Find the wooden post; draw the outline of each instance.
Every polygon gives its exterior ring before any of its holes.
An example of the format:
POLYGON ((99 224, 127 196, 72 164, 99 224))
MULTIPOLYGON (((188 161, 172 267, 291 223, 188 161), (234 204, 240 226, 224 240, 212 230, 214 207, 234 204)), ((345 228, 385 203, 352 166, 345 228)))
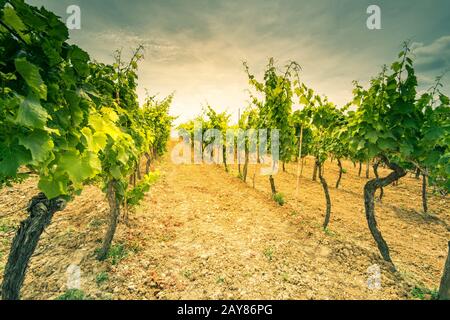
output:
POLYGON ((300 161, 302 161, 302 149, 303 131, 303 124, 301 127, 300 135, 299 152, 299 156, 297 162, 297 176, 296 193, 296 197, 298 197, 300 180, 300 161))

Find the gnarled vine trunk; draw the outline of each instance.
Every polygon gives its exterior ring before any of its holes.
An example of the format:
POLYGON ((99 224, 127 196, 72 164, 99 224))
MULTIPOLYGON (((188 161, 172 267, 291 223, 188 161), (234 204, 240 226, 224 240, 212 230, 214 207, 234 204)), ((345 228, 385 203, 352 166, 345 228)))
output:
POLYGON ((222 148, 222 153, 224 168, 226 172, 229 172, 227 161, 226 146, 224 145, 222 146, 223 150, 222 148))
POLYGON ((422 175, 422 199, 423 209, 424 213, 428 213, 428 209, 427 192, 427 176, 425 172, 422 175))
POLYGON ((4 277, 2 285, 2 300, 18 300, 20 297, 20 290, 22 286, 29 263, 30 259, 38 244, 41 235, 45 229, 51 222, 53 216, 56 212, 64 210, 66 203, 65 199, 59 198, 49 200, 42 192, 31 199, 27 210, 30 214, 28 218, 21 222, 20 226, 13 240, 7 263, 5 268, 4 277))
POLYGON ((248 173, 249 155, 249 149, 247 145, 245 147, 245 160, 243 170, 243 177, 242 177, 244 182, 246 182, 247 177, 248 173))
POLYGON ((146 174, 149 174, 150 171, 151 159, 150 155, 146 152, 145 154, 146 160, 146 174))
POLYGON ((141 162, 140 159, 141 161, 140 157, 136 164, 136 171, 137 179, 139 182, 142 178, 141 172, 141 168, 140 166, 141 162))
POLYGON ((338 157, 337 161, 339 169, 339 173, 337 182, 336 183, 336 189, 340 188, 339 187, 343 172, 343 169, 342 164, 340 159, 338 157))
POLYGON ((366 164, 366 178, 369 179, 370 177, 370 161, 367 161, 366 164))
POLYGON ((141 174, 140 169, 138 166, 135 170, 135 177, 136 181, 140 181, 142 178, 141 174))
POLYGON ((238 171, 239 177, 242 177, 241 161, 241 157, 240 152, 237 152, 237 156, 235 157, 237 157, 238 167, 238 171))
POLYGON ((375 209, 374 196, 377 189, 388 186, 388 185, 406 175, 406 171, 402 168, 394 163, 389 162, 387 158, 382 159, 391 170, 393 170, 389 175, 384 178, 376 178, 371 180, 367 182, 364 188, 364 193, 365 213, 369 228, 374 239, 384 260, 393 264, 392 260, 390 256, 389 248, 380 231, 377 226, 375 215, 375 209))
POLYGON ((449 250, 448 254, 444 268, 443 273, 440 284, 439 293, 439 299, 442 300, 450 300, 450 242, 448 243, 449 249, 449 250))
POLYGON ((313 181, 317 181, 317 173, 318 169, 317 164, 317 159, 315 159, 314 164, 313 174, 312 179, 313 181))
MULTIPOLYGON (((373 165, 373 169, 374 173, 376 179, 380 179, 379 178, 378 168, 380 163, 379 161, 375 161, 373 165)), ((380 194, 379 199, 381 202, 384 194, 384 188, 382 187, 380 187, 380 194)))
POLYGON ((420 174, 421 172, 419 168, 417 168, 415 172, 415 179, 419 180, 418 179, 420 178, 420 174))
POLYGON ((323 175, 323 171, 322 164, 320 164, 317 160, 316 164, 318 168, 319 178, 323 188, 325 196, 326 204, 326 211, 325 218, 323 226, 323 229, 326 230, 328 226, 330 220, 331 212, 331 201, 328 186, 326 181, 323 175))
POLYGON ((297 159, 297 172, 296 191, 296 196, 298 196, 300 185, 300 179, 301 173, 303 169, 303 157, 302 159, 303 153, 303 125, 302 125, 300 130, 299 143, 298 154, 296 155, 297 159), (300 166, 300 161, 302 164, 301 169, 300 166))
POLYGON ((358 176, 361 177, 362 168, 362 164, 360 160, 359 165, 358 176))
POLYGON ((273 176, 271 175, 270 174, 269 178, 271 189, 272 195, 274 195, 278 192, 276 192, 276 188, 273 176))
POLYGON ((133 171, 133 174, 132 172, 129 178, 129 184, 133 186, 134 187, 136 187, 136 171, 137 170, 133 171))
POLYGON ((118 221, 120 214, 120 204, 116 194, 116 186, 115 188, 116 181, 112 180, 108 184, 107 196, 110 209, 110 219, 108 227, 103 243, 102 247, 99 252, 97 256, 98 260, 102 261, 106 259, 116 230, 118 221))

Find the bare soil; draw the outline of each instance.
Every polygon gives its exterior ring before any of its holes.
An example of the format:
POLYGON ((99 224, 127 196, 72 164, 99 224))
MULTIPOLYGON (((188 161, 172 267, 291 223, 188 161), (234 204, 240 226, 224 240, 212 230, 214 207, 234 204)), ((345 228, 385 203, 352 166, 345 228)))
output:
MULTIPOLYGON (((409 299, 414 286, 437 289, 447 252, 447 243, 450 236, 450 200, 430 193, 430 214, 421 213, 420 180, 407 176, 398 185, 386 188, 384 200, 376 205, 379 227, 391 249, 391 254, 398 271, 394 273, 380 257, 365 220, 362 191, 366 178, 358 177, 357 169, 349 162, 344 162, 345 173, 339 191, 334 188, 338 171, 337 164, 327 161, 324 174, 330 186, 332 212, 329 231, 324 232, 321 226, 324 218, 325 200, 320 183, 311 181, 313 159, 307 160, 297 195, 296 188, 296 164, 287 165, 287 171, 275 175, 276 186, 286 199, 286 205, 280 206, 271 199, 268 177, 256 175, 254 189, 252 178, 259 166, 250 166, 247 185, 237 178, 237 166, 232 166, 229 174, 218 165, 174 165, 167 155, 155 166, 161 173, 161 179, 153 186, 140 207, 130 214, 129 225, 119 224, 114 244, 125 248, 126 256, 114 265, 112 259, 102 262, 95 260, 95 250, 100 247, 107 220, 108 207, 104 195, 96 186, 88 186, 63 212, 58 213, 42 237, 31 263, 22 292, 23 299, 55 299, 67 290, 67 268, 73 263, 81 268, 81 289, 92 299, 409 299), (371 274, 367 269, 375 264, 381 268, 381 289, 371 289, 366 285, 371 274)), ((29 199, 37 193, 35 178, 0 191, 0 282, 13 236, 19 224, 26 216, 25 208, 29 199)), ((380 176, 389 172, 380 168, 380 176)))

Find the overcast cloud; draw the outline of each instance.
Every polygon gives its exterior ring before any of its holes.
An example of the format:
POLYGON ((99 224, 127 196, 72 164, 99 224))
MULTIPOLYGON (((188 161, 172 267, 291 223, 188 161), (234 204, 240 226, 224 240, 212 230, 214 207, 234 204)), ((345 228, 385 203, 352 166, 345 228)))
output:
MULTIPOLYGON (((145 61, 140 64, 139 94, 142 101, 146 89, 163 96, 176 92, 172 113, 180 116, 179 122, 184 121, 199 113, 207 101, 217 109, 232 112, 236 121, 238 109, 246 106, 248 84, 242 65, 246 60, 257 75, 261 73, 269 57, 274 57, 280 67, 293 59, 302 66, 304 81, 340 106, 351 99, 352 79, 365 83, 385 64, 389 64, 395 59, 403 41, 410 39, 413 43, 419 79, 424 88, 430 85, 434 78, 450 66, 450 0, 419 1, 415 0, 381 1, 351 0, 329 0, 315 1, 293 0, 222 0, 167 0, 155 1, 133 0, 28 0, 31 4, 44 6, 65 18, 67 5, 76 4, 80 6, 82 14, 82 29, 71 31, 71 41, 79 45, 91 54, 91 58, 111 63, 113 50, 123 48, 124 52, 129 52, 140 43, 146 47, 145 61), (366 9, 371 4, 379 4, 382 14, 382 30, 367 30, 366 25, 366 9)), ((450 81, 448 75, 445 81, 448 89, 450 81)))

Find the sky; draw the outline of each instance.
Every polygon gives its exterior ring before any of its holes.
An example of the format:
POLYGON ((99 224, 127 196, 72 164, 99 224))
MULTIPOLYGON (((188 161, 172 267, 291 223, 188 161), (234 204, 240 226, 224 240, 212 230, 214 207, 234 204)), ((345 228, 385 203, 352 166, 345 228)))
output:
MULTIPOLYGON (((64 20, 68 19, 67 6, 78 5, 81 11, 81 30, 70 30, 70 42, 78 45, 89 53, 93 59, 107 63, 112 63, 114 50, 119 49, 130 56, 133 48, 143 43, 145 50, 145 59, 139 65, 139 97, 142 103, 147 90, 162 97, 175 93, 171 113, 178 117, 175 123, 181 123, 199 114, 204 106, 209 104, 219 111, 227 111, 232 114, 232 121, 236 122, 239 109, 244 109, 249 104, 248 81, 242 62, 247 61, 253 73, 261 77, 269 58, 273 57, 281 70, 292 59, 302 66, 301 80, 339 106, 351 100, 353 79, 365 84, 380 71, 382 64, 390 64, 395 60, 403 42, 409 39, 414 49, 415 63, 421 88, 426 89, 432 85, 435 78, 450 67, 450 0, 387 0, 383 1, 349 0, 245 0, 27 0, 31 5, 43 6, 54 12, 64 20), (381 10, 381 30, 368 30, 366 23, 369 16, 366 9, 371 5, 378 5, 381 10)), ((444 79, 445 91, 450 92, 450 71, 444 79)))

